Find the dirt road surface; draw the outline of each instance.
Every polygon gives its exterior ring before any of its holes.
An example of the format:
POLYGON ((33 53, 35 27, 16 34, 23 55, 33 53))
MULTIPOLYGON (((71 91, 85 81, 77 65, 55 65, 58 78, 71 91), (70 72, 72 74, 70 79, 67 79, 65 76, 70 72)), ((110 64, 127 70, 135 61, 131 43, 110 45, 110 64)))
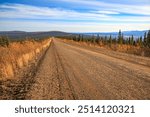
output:
POLYGON ((3 99, 64 99, 109 99, 150 99, 150 58, 142 57, 135 56, 103 49, 101 48, 95 48, 84 46, 80 46, 77 44, 62 41, 58 39, 53 39, 52 43, 46 53, 41 60, 40 63, 36 69, 34 74, 22 79, 26 79, 27 80, 15 81, 17 85, 13 86, 8 90, 4 90, 9 86, 4 86, 4 83, 1 82, 2 85, 0 90, 1 90, 0 98, 3 99))

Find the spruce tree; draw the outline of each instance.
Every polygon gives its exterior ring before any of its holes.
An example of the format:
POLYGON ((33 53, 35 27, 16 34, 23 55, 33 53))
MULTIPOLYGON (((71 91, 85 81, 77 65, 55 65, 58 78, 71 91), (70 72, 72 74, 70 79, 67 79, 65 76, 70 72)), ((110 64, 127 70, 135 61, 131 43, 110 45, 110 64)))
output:
POLYGON ((129 45, 131 45, 131 40, 130 36, 128 41, 129 45))
POLYGON ((144 36, 144 42, 143 43, 146 48, 147 44, 147 33, 145 31, 144 36))
POLYGON ((140 46, 142 47, 143 46, 142 41, 142 37, 141 35, 140 39, 139 43, 140 41, 140 46))
POLYGON ((97 34, 96 43, 99 44, 100 38, 99 34, 97 34))
POLYGON ((132 34, 131 39, 131 40, 130 44, 133 45, 134 45, 134 38, 132 34))
POLYGON ((118 37, 118 43, 121 44, 123 43, 121 30, 119 30, 118 37))
POLYGON ((109 41, 110 45, 112 45, 112 36, 110 34, 109 41))
POLYGON ((149 29, 147 36, 147 45, 150 49, 150 31, 149 29))
POLYGON ((127 38, 125 42, 125 44, 127 44, 128 46, 129 42, 129 39, 127 38))

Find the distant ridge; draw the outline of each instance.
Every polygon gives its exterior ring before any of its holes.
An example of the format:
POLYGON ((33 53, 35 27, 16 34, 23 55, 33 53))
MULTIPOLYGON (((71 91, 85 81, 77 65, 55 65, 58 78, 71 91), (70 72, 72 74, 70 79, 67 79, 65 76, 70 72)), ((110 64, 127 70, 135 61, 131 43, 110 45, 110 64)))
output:
MULTIPOLYGON (((64 36, 75 35, 79 34, 90 35, 96 35, 98 34, 102 36, 108 36, 113 35, 111 36, 116 37, 118 36, 118 32, 108 32, 104 33, 100 32, 79 33, 70 33, 59 31, 49 31, 41 32, 43 31, 37 32, 33 32, 17 31, 0 31, 0 36, 7 36, 11 39, 23 39, 27 37, 39 38, 51 36, 64 36)), ((122 32, 125 37, 132 36, 132 35, 136 37, 144 36, 144 33, 148 31, 149 30, 144 30, 142 31, 124 31, 122 32)))
POLYGON ((62 36, 71 35, 71 33, 69 33, 58 31, 54 31, 40 32, 32 32, 18 31, 0 31, 0 36, 7 36, 11 39, 23 39, 27 37, 39 38, 51 36, 62 36))

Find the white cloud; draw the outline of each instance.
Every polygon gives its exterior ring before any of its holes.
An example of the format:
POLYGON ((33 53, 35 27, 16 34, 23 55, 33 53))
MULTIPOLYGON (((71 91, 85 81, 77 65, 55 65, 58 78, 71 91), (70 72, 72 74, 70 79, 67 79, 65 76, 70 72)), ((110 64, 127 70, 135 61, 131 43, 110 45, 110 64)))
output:
POLYGON ((101 14, 121 14, 119 12, 113 11, 105 11, 107 10, 103 11, 102 10, 98 11, 92 11, 90 12, 101 14))
POLYGON ((71 32, 77 32, 75 31, 82 32, 101 32, 118 31, 119 29, 126 30, 142 30, 149 29, 150 27, 150 11, 149 6, 143 7, 145 6, 141 6, 139 9, 138 6, 124 5, 117 6, 113 6, 114 4, 98 2, 94 0, 92 2, 88 0, 72 0, 74 1, 68 0, 61 0, 64 1, 68 2, 70 1, 84 6, 91 7, 91 6, 96 9, 92 9, 93 11, 86 12, 82 12, 71 10, 62 9, 58 8, 40 7, 28 5, 18 4, 1 4, 0 7, 0 19, 1 17, 0 26, 0 30, 14 30, 35 31, 39 31, 44 30, 42 31, 57 30, 71 32), (123 16, 119 15, 123 12, 128 13, 126 12, 138 14, 144 16, 135 16, 129 15, 123 16), (11 19, 13 18, 15 19, 11 21, 7 19, 11 19), (40 19, 46 19, 44 20, 37 21, 40 19), (34 19, 34 21, 32 20, 30 19, 34 19))
POLYGON ((88 19, 86 18, 90 19, 94 19, 92 18, 96 19, 108 17, 107 15, 103 14, 86 13, 82 13, 71 10, 58 9, 54 8, 42 7, 38 7, 26 5, 18 4, 8 4, 4 5, 0 5, 0 8, 5 10, 0 10, 0 18, 28 18, 45 19, 65 19, 70 18, 74 20, 77 19, 81 18, 81 20, 88 19))
POLYGON ((15 18, 32 19, 44 19, 55 20, 53 19, 62 20, 68 20, 72 21, 73 20, 80 21, 78 20, 91 21, 101 22, 105 21, 114 22, 112 21, 119 22, 150 22, 150 16, 112 16, 112 14, 119 14, 119 12, 114 10, 110 11, 95 11, 83 12, 79 12, 71 10, 60 9, 58 8, 40 7, 33 6, 20 4, 6 4, 4 5, 0 5, 0 18, 15 18))
POLYGON ((106 11, 104 10, 109 11, 119 12, 126 13, 134 14, 143 15, 150 15, 150 1, 149 4, 144 4, 146 5, 140 4, 140 5, 138 4, 137 6, 136 1, 134 3, 136 4, 127 4, 113 3, 103 2, 95 0, 61 0, 61 1, 70 3, 77 4, 84 7, 84 6, 90 8, 98 10, 101 10, 104 11, 102 10, 106 11))

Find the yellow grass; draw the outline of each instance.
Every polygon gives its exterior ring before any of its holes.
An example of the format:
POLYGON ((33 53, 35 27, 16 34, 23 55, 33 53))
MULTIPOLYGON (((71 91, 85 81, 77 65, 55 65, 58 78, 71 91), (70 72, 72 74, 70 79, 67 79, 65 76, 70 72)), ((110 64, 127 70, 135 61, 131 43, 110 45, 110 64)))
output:
POLYGON ((15 75, 15 72, 19 69, 20 69, 25 66, 27 66, 30 61, 34 60, 39 53, 43 50, 49 46, 50 42, 49 38, 48 40, 44 40, 39 42, 35 41, 23 41, 22 43, 18 42, 14 42, 9 45, 9 47, 0 47, 0 79, 11 78, 15 75))

